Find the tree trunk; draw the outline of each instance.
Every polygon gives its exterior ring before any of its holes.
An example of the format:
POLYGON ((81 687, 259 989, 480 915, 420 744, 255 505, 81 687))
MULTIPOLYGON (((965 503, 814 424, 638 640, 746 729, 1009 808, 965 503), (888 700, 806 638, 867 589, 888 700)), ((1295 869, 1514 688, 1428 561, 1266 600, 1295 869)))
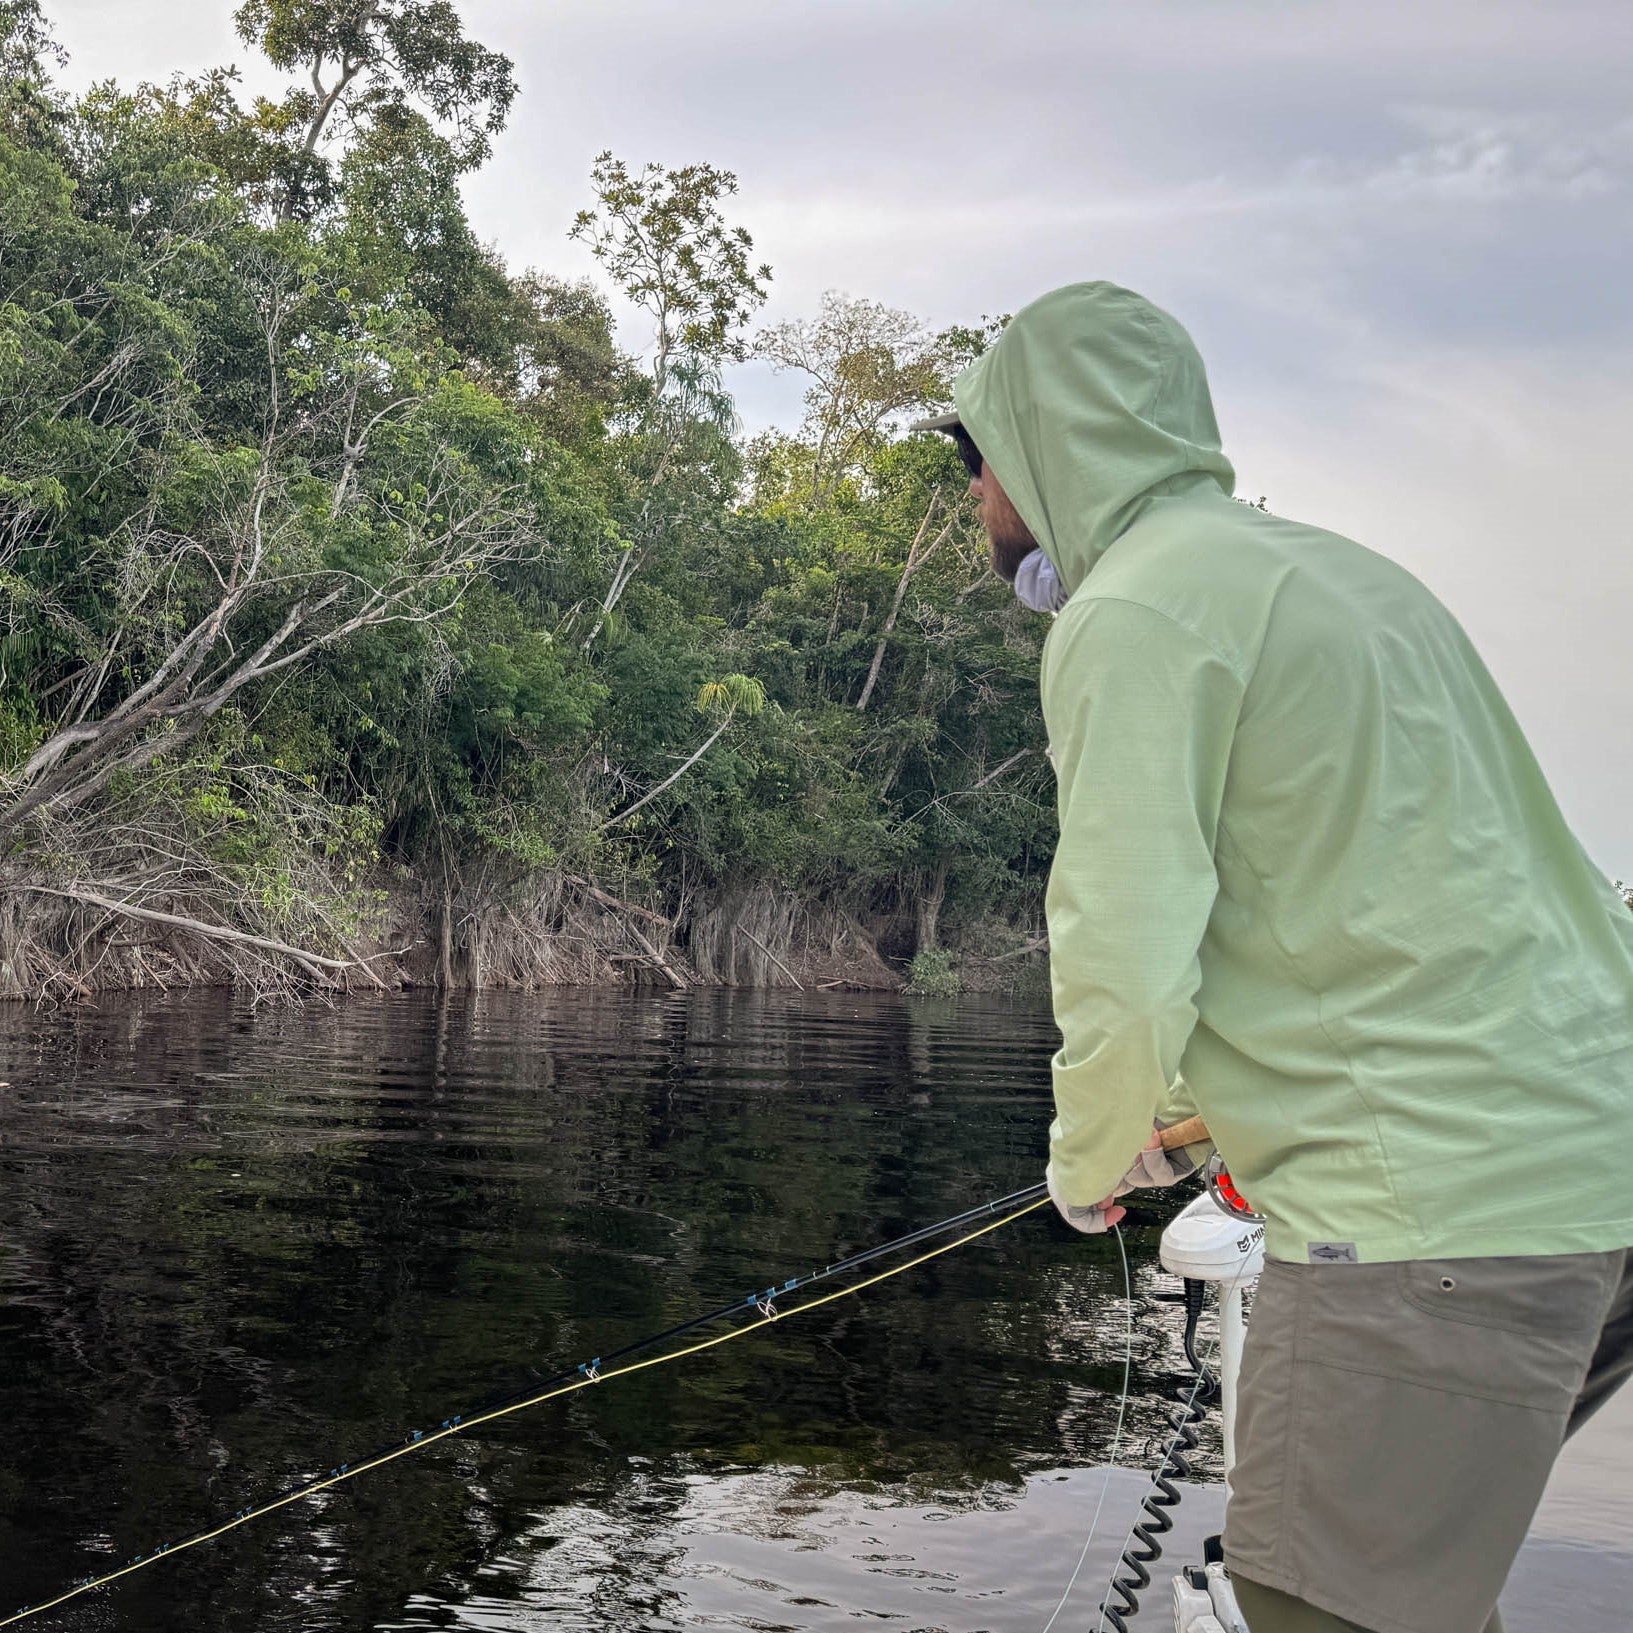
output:
POLYGON ((927 545, 925 541, 939 502, 933 498, 908 553, 894 596, 893 601, 880 635, 863 689, 856 705, 858 712, 865 712, 877 682, 890 638, 899 616, 909 583, 914 575, 935 550, 952 532, 957 517, 950 514, 941 531, 927 545))
POLYGON ((916 952, 935 950, 938 946, 939 914, 944 899, 948 865, 944 859, 938 862, 928 887, 921 892, 917 901, 917 921, 916 952))

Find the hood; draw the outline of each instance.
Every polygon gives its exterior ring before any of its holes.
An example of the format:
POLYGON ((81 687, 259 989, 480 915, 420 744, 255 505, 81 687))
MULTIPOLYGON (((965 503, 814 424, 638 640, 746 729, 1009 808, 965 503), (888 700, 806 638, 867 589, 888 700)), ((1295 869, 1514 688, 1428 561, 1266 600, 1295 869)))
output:
POLYGON ((1102 554, 1154 497, 1194 487, 1232 492, 1235 474, 1221 446, 1202 361, 1188 334, 1175 319, 1134 292, 1108 282, 1074 284, 1047 294, 1018 312, 992 347, 957 377, 953 396, 960 418, 1022 518, 1057 571, 1068 593, 1077 590, 1102 554))

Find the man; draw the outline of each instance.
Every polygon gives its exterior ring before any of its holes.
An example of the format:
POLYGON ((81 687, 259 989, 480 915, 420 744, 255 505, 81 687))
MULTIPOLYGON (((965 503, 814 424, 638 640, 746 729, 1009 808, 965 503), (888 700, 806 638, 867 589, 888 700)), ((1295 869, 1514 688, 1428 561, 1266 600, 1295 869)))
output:
POLYGON ((1234 502, 1201 360, 1176 321, 1126 289, 1090 283, 1054 291, 1023 311, 955 384, 956 414, 926 423, 961 440, 999 571, 1033 604, 1060 607, 1042 656, 1042 701, 1058 777, 1060 836, 1047 896, 1058 1050, 1048 1180, 1060 1210, 1078 1229, 1105 1229, 1120 1185, 1173 1177, 1149 1141, 1154 1122, 1201 1111, 1239 1186, 1266 1215, 1268 1262, 1249 1327, 1225 1550, 1252 1633, 1472 1633, 1500 1628, 1495 1602, 1563 1438, 1633 1370, 1633 1183, 1633 916, 1575 841, 1499 692, 1453 617, 1408 573, 1347 539, 1234 502))

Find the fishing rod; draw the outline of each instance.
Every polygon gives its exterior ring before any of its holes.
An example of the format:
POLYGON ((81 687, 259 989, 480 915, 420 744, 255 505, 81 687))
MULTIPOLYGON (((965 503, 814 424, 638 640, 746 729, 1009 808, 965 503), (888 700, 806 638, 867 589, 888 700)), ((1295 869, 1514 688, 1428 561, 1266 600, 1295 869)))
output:
POLYGON ((214 1539, 277 1510, 473 1428, 616 1377, 668 1363, 736 1339, 784 1316, 803 1313, 862 1291, 997 1230, 1047 1203, 1047 1187, 1040 1183, 981 1204, 937 1222, 765 1288, 530 1384, 425 1430, 415 1429, 361 1458, 336 1464, 325 1474, 301 1482, 187 1536, 155 1546, 113 1570, 83 1579, 51 1598, 0 1617, 0 1628, 12 1626, 145 1568, 160 1559, 214 1539), (961 1229, 965 1233, 879 1273, 788 1309, 779 1309, 777 1301, 961 1229), (634 1358, 734 1317, 740 1322, 723 1333, 642 1359, 634 1358))

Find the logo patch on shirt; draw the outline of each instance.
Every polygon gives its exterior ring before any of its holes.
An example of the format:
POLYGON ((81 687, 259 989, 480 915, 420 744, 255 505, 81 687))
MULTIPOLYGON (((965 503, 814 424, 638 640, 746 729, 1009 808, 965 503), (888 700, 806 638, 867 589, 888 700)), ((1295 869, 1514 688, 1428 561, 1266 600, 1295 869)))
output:
POLYGON ((1308 1244, 1308 1257, 1310 1263, 1359 1263, 1359 1256, 1355 1244, 1348 1242, 1313 1242, 1308 1244))

